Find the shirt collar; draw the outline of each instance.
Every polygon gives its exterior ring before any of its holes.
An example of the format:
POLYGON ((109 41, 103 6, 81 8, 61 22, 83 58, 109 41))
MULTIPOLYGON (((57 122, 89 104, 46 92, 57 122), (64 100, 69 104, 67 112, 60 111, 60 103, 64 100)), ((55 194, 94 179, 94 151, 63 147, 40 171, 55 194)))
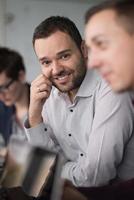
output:
POLYGON ((93 93, 100 79, 100 78, 96 71, 94 70, 90 70, 92 69, 88 70, 87 71, 87 72, 83 81, 78 91, 76 96, 85 97, 92 96, 93 93))

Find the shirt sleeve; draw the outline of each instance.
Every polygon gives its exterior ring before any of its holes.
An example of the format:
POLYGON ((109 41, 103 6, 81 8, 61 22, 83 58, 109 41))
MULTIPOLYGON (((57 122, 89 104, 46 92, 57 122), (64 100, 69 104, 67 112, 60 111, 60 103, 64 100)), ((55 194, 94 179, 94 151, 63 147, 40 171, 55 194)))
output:
POLYGON ((58 152, 60 148, 59 147, 58 143, 54 140, 54 138, 52 139, 50 135, 52 135, 52 130, 50 126, 44 123, 44 122, 37 125, 36 127, 30 128, 29 127, 28 119, 26 119, 24 123, 25 130, 27 139, 29 143, 35 146, 40 146, 51 150, 52 151, 58 152))
POLYGON ((72 181, 75 186, 97 186, 107 184, 110 180, 115 178, 117 174, 117 169, 122 160, 124 153, 124 148, 131 136, 133 131, 133 120, 134 116, 132 110, 131 96, 127 93, 121 94, 114 94, 108 86, 105 83, 98 91, 97 95, 96 93, 95 111, 92 128, 89 138, 88 147, 83 155, 79 158, 77 162, 68 162, 64 165, 62 173, 62 177, 71 181, 72 181))

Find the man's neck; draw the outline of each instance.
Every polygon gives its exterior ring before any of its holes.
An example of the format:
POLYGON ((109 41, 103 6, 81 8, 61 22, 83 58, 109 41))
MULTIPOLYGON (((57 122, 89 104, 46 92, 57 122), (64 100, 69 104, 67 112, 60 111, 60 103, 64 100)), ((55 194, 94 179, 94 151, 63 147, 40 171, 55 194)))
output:
POLYGON ((68 92, 68 94, 69 98, 72 103, 74 102, 74 99, 77 93, 79 88, 72 90, 68 92))
POLYGON ((28 95, 29 92, 28 87, 25 85, 24 84, 21 95, 18 100, 15 104, 16 110, 16 116, 17 114, 18 118, 22 118, 27 111, 28 111, 29 101, 29 93, 28 95))

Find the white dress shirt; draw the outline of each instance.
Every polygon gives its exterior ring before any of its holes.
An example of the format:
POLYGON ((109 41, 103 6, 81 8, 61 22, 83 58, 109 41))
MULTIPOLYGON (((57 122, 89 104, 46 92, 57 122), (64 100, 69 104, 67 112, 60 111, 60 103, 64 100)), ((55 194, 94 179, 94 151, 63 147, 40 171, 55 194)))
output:
POLYGON ((118 175, 122 178, 121 174, 129 175, 130 177, 134 177, 134 146, 133 141, 130 145, 129 139, 134 138, 133 133, 133 126, 134 114, 132 110, 131 96, 127 93, 121 94, 116 94, 111 91, 106 82, 98 77, 95 72, 88 70, 86 75, 78 91, 73 103, 71 103, 67 94, 59 92, 56 88, 53 88, 50 96, 46 102, 43 108, 42 114, 44 122, 33 128, 28 128, 28 124, 25 123, 27 137, 32 144, 43 146, 52 150, 62 150, 67 160, 64 166, 63 165, 62 177, 71 181, 76 186, 99 186, 107 183, 118 175), (125 156, 125 163, 124 160, 124 148, 127 153, 125 156), (122 171, 118 173, 119 166, 122 171), (129 155, 129 151, 133 152, 133 153, 129 155), (131 161, 129 166, 127 161, 131 161), (120 166, 124 166, 123 170, 120 166))

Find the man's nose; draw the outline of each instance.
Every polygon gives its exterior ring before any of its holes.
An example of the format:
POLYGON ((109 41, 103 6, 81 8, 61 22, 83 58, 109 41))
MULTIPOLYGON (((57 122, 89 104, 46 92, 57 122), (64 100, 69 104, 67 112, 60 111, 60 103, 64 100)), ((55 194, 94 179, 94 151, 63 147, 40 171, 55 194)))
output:
POLYGON ((95 69, 99 68, 101 64, 101 60, 97 54, 95 53, 90 53, 88 56, 88 68, 95 68, 95 69))
POLYGON ((53 75, 55 75, 62 71, 63 69, 62 65, 61 64, 61 63, 56 60, 57 61, 53 61, 52 66, 52 71, 53 75))

